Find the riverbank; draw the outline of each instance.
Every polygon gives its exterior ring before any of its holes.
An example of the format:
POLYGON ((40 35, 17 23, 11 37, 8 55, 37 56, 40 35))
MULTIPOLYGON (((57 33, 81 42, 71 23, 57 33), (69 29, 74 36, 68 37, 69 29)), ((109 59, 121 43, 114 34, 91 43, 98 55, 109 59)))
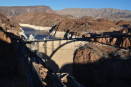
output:
POLYGON ((31 28, 35 30, 44 30, 49 32, 49 30, 53 27, 47 27, 41 26, 37 26, 29 24, 25 24, 19 23, 20 26, 23 27, 31 28))
MULTIPOLYGON (((51 27, 37 26, 28 24, 24 24, 20 23, 18 24, 22 27, 29 28, 33 29, 37 31, 39 30, 44 31, 42 30, 49 32, 49 30, 53 27, 51 27)), ((50 32, 50 35, 55 36, 57 38, 64 38, 64 36, 66 32, 62 31, 56 31, 52 30, 54 31, 50 32)), ((73 35, 72 38, 74 38, 79 37, 77 35, 73 35)))

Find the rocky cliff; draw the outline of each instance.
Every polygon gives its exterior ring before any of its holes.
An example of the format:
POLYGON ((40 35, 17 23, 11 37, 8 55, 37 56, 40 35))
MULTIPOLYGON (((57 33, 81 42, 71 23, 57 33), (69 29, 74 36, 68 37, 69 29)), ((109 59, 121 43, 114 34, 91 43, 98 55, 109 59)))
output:
POLYGON ((20 58, 17 53, 17 51, 15 47, 16 44, 12 42, 15 42, 11 40, 13 39, 10 38, 10 34, 12 36, 14 35, 4 32, 5 31, 1 29, 0 32, 0 70, 1 68, 0 73, 0 86, 3 87, 10 87, 8 86, 17 87, 32 87, 30 86, 29 86, 28 81, 26 77, 26 74, 23 72, 25 71, 24 66, 25 65, 20 58))
POLYGON ((61 31, 65 31, 69 30, 73 32, 86 32, 90 33, 97 32, 101 32, 108 31, 119 30, 119 28, 120 26, 125 24, 129 24, 129 22, 123 21, 112 21, 105 19, 95 19, 91 17, 87 16, 80 18, 79 19, 69 15, 67 16, 54 14, 52 13, 27 13, 29 14, 24 14, 14 17, 16 18, 11 18, 13 19, 19 23, 22 23, 35 25, 49 27, 55 26, 56 25, 57 30, 61 31))
POLYGON ((110 21, 105 19, 98 19, 96 20, 90 17, 83 17, 83 18, 71 20, 61 21, 60 25, 58 26, 58 30, 63 30, 61 31, 65 30, 64 31, 68 30, 72 31, 76 32, 74 31, 79 32, 87 32, 87 33, 103 31, 104 32, 105 31, 109 31, 114 28, 114 29, 118 29, 118 27, 115 23, 114 21, 110 21))
POLYGON ((7 16, 14 16, 27 13, 32 13, 41 12, 50 13, 54 13, 54 12, 50 7, 46 6, 19 6, 5 7, 6 6, 2 7, 1 5, 0 9, 0 13, 2 13, 7 16))
POLYGON ((130 87, 131 85, 126 79, 130 78, 130 72, 131 64, 130 66, 131 59, 130 61, 131 54, 130 49, 121 49, 115 48, 111 46, 103 45, 99 43, 96 42, 92 43, 90 42, 76 50, 75 55, 74 53, 74 57, 73 72, 75 77, 80 83, 90 87, 99 87, 97 86, 106 87, 113 87, 117 86, 122 87, 127 86, 125 87, 130 87))
POLYGON ((129 37, 124 37, 122 38, 101 38, 93 40, 91 41, 95 41, 101 43, 110 45, 115 46, 113 45, 125 48, 131 47, 131 38, 129 37))
MULTIPOLYGON (((114 31, 114 30, 118 31, 121 25, 130 24, 131 24, 131 22, 127 21, 121 21, 123 20, 117 21, 113 21, 106 19, 102 19, 107 17, 104 17, 107 16, 108 16, 112 14, 116 14, 120 12, 124 12, 123 10, 109 9, 101 9, 101 11, 98 10, 98 12, 104 14, 102 15, 101 16, 103 17, 100 17, 96 19, 94 18, 96 17, 92 17, 91 18, 92 14, 88 16, 86 15, 85 15, 80 18, 75 17, 70 15, 59 15, 55 13, 28 13, 19 15, 12 18, 13 19, 17 22, 20 23, 30 24, 39 26, 52 27, 56 25, 57 30, 61 31, 65 31, 70 30, 72 32, 76 31, 77 32, 86 32, 90 33, 110 31, 114 31), (102 16, 104 15, 105 15, 106 16, 102 16)), ((85 9, 80 11, 80 13, 81 15, 83 11, 84 12, 85 9)), ((77 9, 72 9, 73 11, 77 11, 77 9)), ((91 13, 89 12, 91 11, 87 12, 88 10, 84 13, 91 13)), ((131 11, 127 11, 128 13, 131 11)), ((95 12, 94 9, 93 11, 95 12)), ((126 11, 125 14, 126 16, 126 11)), ((70 13, 69 11, 68 13, 70 13)))
MULTIPOLYGON (((120 36, 117 38, 99 38, 93 39, 91 40, 96 42, 89 42, 83 46, 82 46, 75 51, 73 60, 74 62, 73 67, 73 71, 74 75, 78 81, 82 84, 86 85, 87 87, 90 86, 96 87, 100 86, 105 87, 103 86, 109 87, 116 86, 123 87, 125 86, 130 87, 131 84, 129 83, 128 82, 126 79, 130 78, 130 65, 131 59, 130 61, 131 55, 131 37, 120 37, 120 36), (81 74, 79 73, 80 71, 81 73, 81 74), (123 48, 125 49, 122 49, 123 48)), ((120 30, 121 34, 130 35, 131 35, 131 29, 129 24, 128 27, 120 30)))
POLYGON ((26 13, 28 14, 24 14, 17 16, 13 17, 12 19, 18 22, 18 23, 22 23, 35 25, 40 26, 50 27, 54 26, 58 24, 63 20, 73 19, 72 18, 74 17, 69 15, 69 16, 58 15, 53 13, 26 13))
POLYGON ((1 27, 6 31, 11 32, 17 35, 18 35, 18 32, 21 32, 19 24, 8 18, 2 14, 0 12, 0 27, 1 27))
POLYGON ((4 15, 0 14, 0 86, 3 87, 10 87, 8 86, 15 87, 32 87, 33 84, 31 82, 32 78, 30 78, 31 72, 29 69, 28 61, 24 61, 26 60, 25 54, 22 54, 19 47, 22 46, 21 42, 23 41, 17 36, 19 35, 15 33, 18 33, 20 30, 20 26, 16 23, 12 21, 11 21, 6 17, 4 15), (14 35, 15 34, 17 35, 14 35))
MULTIPOLYGON (((119 47, 127 48, 131 48, 131 37, 121 37, 123 34, 123 36, 126 35, 131 35, 131 28, 124 28, 119 31, 112 33, 114 32, 105 32, 107 33, 111 33, 106 35, 109 35, 113 37, 111 38, 99 38, 91 39, 91 41, 100 42, 98 43, 106 44, 119 47), (114 35, 116 38, 113 38, 114 35)), ((104 33, 103 32, 103 34, 104 34, 104 33)))

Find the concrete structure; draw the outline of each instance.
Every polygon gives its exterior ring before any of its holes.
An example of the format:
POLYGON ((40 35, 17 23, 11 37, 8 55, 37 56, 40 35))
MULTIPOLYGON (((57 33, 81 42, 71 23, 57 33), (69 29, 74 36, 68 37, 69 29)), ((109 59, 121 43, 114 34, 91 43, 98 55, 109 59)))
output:
POLYGON ((85 41, 79 41, 63 40, 57 40, 59 41, 54 41, 40 42, 36 42, 31 46, 30 46, 32 50, 38 50, 40 52, 47 54, 51 60, 48 60, 46 61, 48 66, 52 69, 53 69, 54 72, 67 72, 71 74, 72 74, 72 70, 73 58, 75 50, 81 46, 82 46, 86 43, 89 43, 85 41))

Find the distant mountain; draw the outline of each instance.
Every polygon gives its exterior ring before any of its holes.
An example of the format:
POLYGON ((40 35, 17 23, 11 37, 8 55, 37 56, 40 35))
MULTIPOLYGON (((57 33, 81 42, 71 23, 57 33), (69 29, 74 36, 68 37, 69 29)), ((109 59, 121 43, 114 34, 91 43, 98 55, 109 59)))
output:
POLYGON ((131 24, 131 22, 123 21, 113 21, 106 19, 95 19, 89 16, 85 16, 80 18, 76 18, 70 15, 60 15, 52 13, 26 13, 28 14, 23 14, 10 18, 13 20, 17 22, 18 23, 30 24, 40 26, 51 27, 56 26, 57 30, 61 31, 65 31, 69 30, 73 32, 89 32, 91 33, 105 31, 107 32, 112 31, 117 29, 118 30, 121 25, 124 25, 131 24))
POLYGON ((50 13, 54 13, 54 12, 50 7, 46 6, 16 6, 10 7, 6 7, 2 6, 4 7, 0 6, 0 13, 1 13, 7 16, 14 16, 27 13, 32 13, 41 12, 50 13))
POLYGON ((29 24, 36 25, 40 26, 51 27, 55 25, 60 23, 61 21, 65 20, 74 19, 74 17, 69 15, 67 16, 68 15, 64 16, 66 15, 60 15, 53 13, 25 13, 27 14, 23 14, 16 16, 12 17, 11 19, 19 23, 29 24))
POLYGON ((97 9, 93 8, 69 8, 61 10, 56 10, 56 14, 57 13, 61 15, 72 15, 77 17, 90 16, 94 17, 95 18, 106 18, 116 20, 131 20, 131 11, 127 10, 123 10, 110 8, 97 9))
POLYGON ((1 13, 7 16, 15 16, 28 13, 56 13, 60 15, 71 15, 76 17, 91 16, 95 18, 105 18, 115 20, 131 20, 131 11, 127 10, 123 10, 110 8, 104 8, 100 9, 90 8, 69 8, 61 10, 55 10, 57 11, 52 10, 49 6, 11 6, 13 7, 0 6, 0 13, 1 13))

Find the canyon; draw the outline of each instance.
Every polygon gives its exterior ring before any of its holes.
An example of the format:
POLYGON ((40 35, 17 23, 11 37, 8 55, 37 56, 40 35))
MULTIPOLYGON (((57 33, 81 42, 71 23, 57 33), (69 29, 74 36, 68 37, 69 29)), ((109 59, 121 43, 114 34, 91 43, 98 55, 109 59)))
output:
POLYGON ((116 86, 123 87, 131 87, 130 80, 130 69, 131 59, 130 61, 131 55, 131 21, 126 21, 130 19, 130 11, 123 10, 107 9, 101 9, 98 12, 96 9, 89 9, 90 11, 87 12, 88 9, 74 9, 66 9, 65 12, 59 11, 54 11, 47 6, 33 6, 29 7, 27 6, 25 7, 0 7, 0 11, 4 13, 0 15, 0 53, 1 51, 0 58, 1 58, 0 65, 1 72, 0 75, 3 79, 0 79, 1 87, 10 87, 8 86, 17 87, 65 87, 63 86, 72 87, 99 87, 97 86, 106 87, 118 87, 116 86), (48 28, 51 28, 57 32, 64 32, 69 31, 70 35, 72 33, 77 36, 80 36, 76 39, 68 39, 53 41, 34 42, 23 41, 20 37, 20 32, 23 32, 20 25, 17 23, 22 23, 26 25, 27 24, 36 28, 36 26, 40 26, 48 28), (81 12, 77 15, 71 14, 66 14, 66 12, 71 13, 75 13, 72 11, 76 11, 81 12), (94 14, 93 17, 90 17, 95 11, 97 11, 97 16, 94 14), (82 10, 90 15, 83 15, 82 10), (106 18, 110 18, 115 19, 113 20, 105 19, 106 18), (100 14, 101 12, 106 14, 100 14), (74 17, 78 15, 80 17, 74 17), (114 18, 116 15, 118 18, 114 18), (91 36, 95 34, 97 36, 91 36), (4 10, 1 11, 1 9, 6 9, 4 10), (114 20, 118 20, 119 21, 114 21, 114 20), (5 14, 6 16, 2 15, 5 14), (90 13, 92 11, 93 13, 90 13))

